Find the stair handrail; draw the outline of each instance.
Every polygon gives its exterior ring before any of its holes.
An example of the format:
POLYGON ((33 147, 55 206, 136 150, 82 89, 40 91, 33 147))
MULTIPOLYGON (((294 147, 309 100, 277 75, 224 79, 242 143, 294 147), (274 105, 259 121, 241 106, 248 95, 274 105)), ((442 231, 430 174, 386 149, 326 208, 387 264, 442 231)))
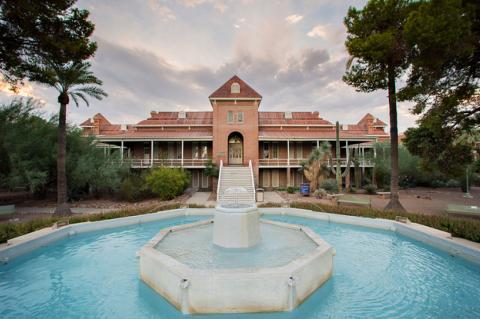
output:
POLYGON ((217 184, 217 204, 221 203, 220 202, 220 184, 222 172, 223 164, 223 160, 220 160, 219 168, 219 172, 217 184))
POLYGON ((253 161, 249 160, 249 166, 251 175, 251 179, 253 192, 253 203, 257 202, 256 201, 256 193, 253 174, 253 169, 252 162, 253 161))

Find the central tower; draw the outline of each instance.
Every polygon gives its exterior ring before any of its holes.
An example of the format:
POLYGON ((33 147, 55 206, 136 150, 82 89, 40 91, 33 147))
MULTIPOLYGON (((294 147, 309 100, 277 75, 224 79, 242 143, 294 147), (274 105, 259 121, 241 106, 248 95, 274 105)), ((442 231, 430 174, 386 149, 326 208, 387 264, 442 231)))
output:
POLYGON ((258 110, 262 97, 244 81, 235 75, 209 96, 210 103, 213 109, 213 154, 212 159, 218 165, 221 159, 225 165, 247 165, 251 159, 256 176, 258 176, 258 155, 259 151, 258 136, 258 110))

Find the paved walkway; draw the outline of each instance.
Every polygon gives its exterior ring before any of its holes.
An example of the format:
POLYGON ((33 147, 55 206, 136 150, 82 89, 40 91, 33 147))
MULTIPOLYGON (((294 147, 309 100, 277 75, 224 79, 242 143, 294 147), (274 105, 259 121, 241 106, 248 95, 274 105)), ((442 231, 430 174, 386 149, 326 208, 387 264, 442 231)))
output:
POLYGON ((285 199, 280 196, 277 192, 273 192, 267 191, 268 192, 264 192, 264 203, 284 203, 286 202, 285 199))
POLYGON ((210 197, 212 193, 210 192, 195 192, 191 197, 187 199, 186 204, 202 205, 209 206, 213 206, 213 208, 216 204, 216 201, 213 201, 209 200, 209 196, 210 197))

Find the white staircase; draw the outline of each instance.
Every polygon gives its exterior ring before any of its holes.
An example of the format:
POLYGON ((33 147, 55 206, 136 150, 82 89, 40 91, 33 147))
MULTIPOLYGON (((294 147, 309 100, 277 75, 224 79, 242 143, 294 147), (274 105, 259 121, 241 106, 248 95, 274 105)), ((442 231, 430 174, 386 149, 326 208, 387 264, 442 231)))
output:
POLYGON ((235 203, 255 204, 255 189, 253 177, 253 172, 251 162, 249 162, 249 166, 223 166, 223 162, 221 162, 217 189, 217 203, 235 203), (244 188, 247 192, 230 193, 225 191, 227 188, 240 187, 244 188))

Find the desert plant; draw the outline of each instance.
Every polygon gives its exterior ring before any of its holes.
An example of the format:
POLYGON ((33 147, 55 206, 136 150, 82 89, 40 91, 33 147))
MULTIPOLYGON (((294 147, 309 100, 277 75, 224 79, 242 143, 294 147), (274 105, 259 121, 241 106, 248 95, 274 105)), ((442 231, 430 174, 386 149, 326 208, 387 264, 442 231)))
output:
POLYGON ((327 180, 323 180, 320 184, 320 188, 324 189, 326 191, 331 194, 334 193, 338 193, 339 189, 338 190, 338 185, 336 179, 325 179, 327 180))
POLYGON ((303 161, 301 164, 300 172, 301 170, 310 183, 310 189, 316 189, 319 182, 328 175, 329 171, 327 164, 329 155, 331 154, 330 147, 330 143, 324 142, 312 151, 307 160, 303 161))
POLYGON ((352 157, 348 148, 347 149, 348 158, 346 167, 343 173, 342 173, 341 169, 340 154, 340 138, 339 140, 340 132, 340 128, 338 120, 336 123, 336 150, 335 167, 333 164, 334 161, 330 158, 330 168, 332 172, 336 177, 337 185, 337 187, 340 191, 342 188, 342 177, 346 177, 349 173, 352 160, 352 157))
POLYGON ((328 193, 327 192, 326 190, 322 188, 319 188, 314 191, 314 196, 317 198, 322 198, 326 197, 328 193))

